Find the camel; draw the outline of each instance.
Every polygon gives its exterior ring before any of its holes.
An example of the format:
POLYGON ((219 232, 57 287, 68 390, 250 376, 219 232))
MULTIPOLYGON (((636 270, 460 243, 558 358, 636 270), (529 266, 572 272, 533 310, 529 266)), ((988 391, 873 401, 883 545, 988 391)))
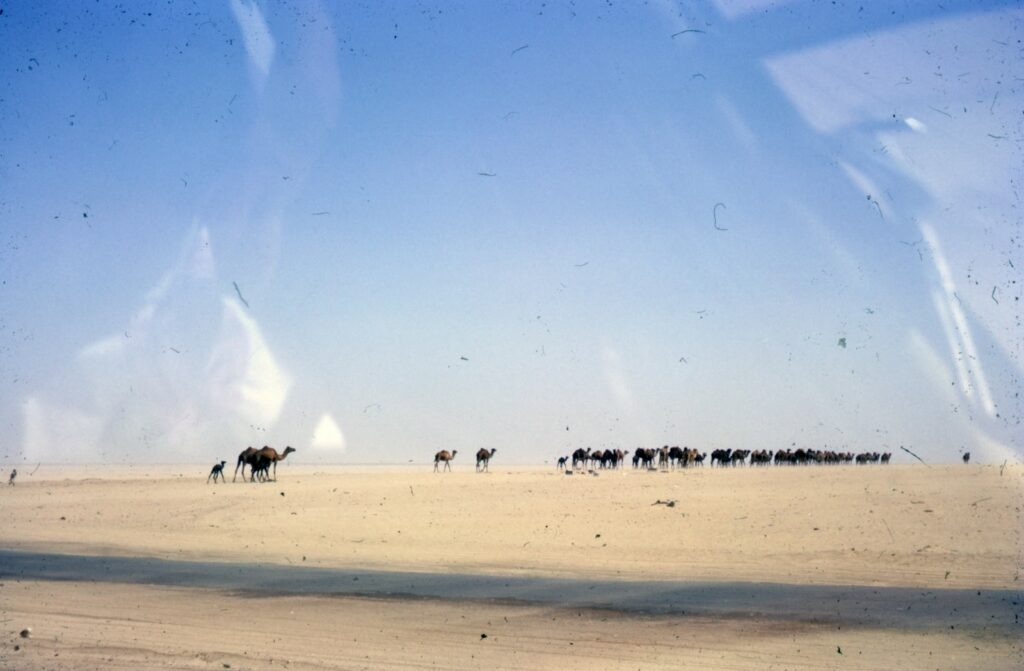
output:
POLYGON ((497 448, 488 451, 486 448, 480 448, 476 455, 476 468, 477 472, 488 471, 489 460, 497 450, 497 448))
POLYGON ((271 460, 265 457, 261 457, 256 459, 255 463, 251 464, 251 482, 267 482, 270 480, 269 471, 271 460))
POLYGON ((558 458, 557 465, 557 470, 564 470, 569 459, 566 455, 558 458))
POLYGON ((738 464, 742 466, 746 465, 745 460, 750 453, 749 450, 738 449, 733 451, 730 458, 729 463, 732 467, 738 464))
POLYGON ((654 448, 637 448, 634 452, 633 465, 635 469, 639 465, 647 469, 654 469, 654 460, 660 451, 654 448))
POLYGON ((574 470, 578 467, 585 467, 590 457, 591 448, 583 449, 584 448, 579 448, 572 453, 572 467, 574 470))
POLYGON ((455 457, 457 453, 457 450, 453 450, 450 454, 447 450, 443 450, 436 453, 434 459, 434 471, 437 472, 439 468, 439 464, 443 461, 445 465, 443 469, 451 472, 450 463, 455 457))
POLYGON ((9 486, 13 486, 17 477, 18 473, 16 468, 11 470, 11 474, 10 472, 8 484, 9 486))
POLYGON ((601 461, 601 467, 615 469, 623 462, 627 453, 620 449, 605 449, 601 461))
POLYGON ((254 456, 259 450, 251 446, 249 446, 239 454, 233 479, 234 483, 237 478, 239 467, 242 471, 243 481, 245 480, 244 469, 247 464, 251 467, 255 462, 254 456))
POLYGON ((714 466, 717 460, 718 466, 724 466, 730 463, 732 453, 732 449, 716 449, 712 451, 711 458, 711 465, 714 466))
POLYGON ((226 477, 223 473, 223 469, 227 462, 223 460, 218 464, 214 465, 208 477, 207 483, 209 484, 211 477, 215 484, 220 477, 221 483, 226 482, 226 477))
MULTIPOLYGON (((258 464, 265 460, 269 461, 273 466, 273 475, 272 480, 276 481, 276 466, 277 462, 283 460, 291 453, 298 451, 294 448, 287 445, 282 453, 278 453, 276 449, 267 446, 257 451, 253 456, 253 460, 248 463, 253 464, 258 464)), ((265 467, 263 471, 266 471, 265 475, 269 475, 269 467, 265 467)))
POLYGON ((962 458, 964 464, 968 464, 970 459, 970 452, 965 452, 962 458))

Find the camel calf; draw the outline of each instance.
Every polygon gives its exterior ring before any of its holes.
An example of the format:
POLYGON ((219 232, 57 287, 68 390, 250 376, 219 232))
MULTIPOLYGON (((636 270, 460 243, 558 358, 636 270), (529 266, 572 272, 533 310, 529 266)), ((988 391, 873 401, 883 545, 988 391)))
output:
POLYGON ((207 483, 209 484, 211 477, 214 483, 217 483, 219 477, 222 483, 226 482, 226 477, 223 472, 226 462, 222 460, 219 464, 214 465, 208 477, 207 483))

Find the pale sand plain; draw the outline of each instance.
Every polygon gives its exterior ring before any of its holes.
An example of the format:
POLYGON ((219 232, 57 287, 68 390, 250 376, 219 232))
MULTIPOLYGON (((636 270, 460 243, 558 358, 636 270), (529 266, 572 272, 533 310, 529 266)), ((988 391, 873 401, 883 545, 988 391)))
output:
POLYGON ((0 668, 295 668, 589 668, 928 668, 1023 668, 1021 589, 1024 469, 1013 465, 918 465, 697 469, 670 472, 614 471, 567 476, 553 468, 501 467, 497 455, 488 475, 456 461, 454 473, 434 474, 431 467, 317 467, 282 462, 274 484, 230 483, 206 485, 207 466, 41 467, 0 492, 0 549, 32 553, 30 561, 0 563, 0 668), (125 558, 105 570, 73 556, 125 558), (22 569, 26 565, 56 565, 56 556, 71 556, 57 573, 22 569), (394 588, 395 575, 411 574, 408 590, 394 588), (152 577, 177 565, 186 568, 165 579, 152 577))

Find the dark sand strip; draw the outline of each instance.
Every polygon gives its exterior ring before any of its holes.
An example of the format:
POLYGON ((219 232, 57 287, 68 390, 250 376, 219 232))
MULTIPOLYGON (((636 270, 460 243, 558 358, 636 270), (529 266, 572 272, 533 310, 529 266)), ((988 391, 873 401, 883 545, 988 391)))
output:
POLYGON ((0 579, 88 581, 218 589, 253 598, 287 595, 349 596, 511 602, 562 607, 600 609, 641 616, 692 615, 731 618, 753 618, 880 627, 985 629, 993 633, 1020 632, 1024 621, 1024 593, 1017 590, 922 589, 916 588, 723 582, 645 581, 371 571, 260 564, 178 561, 150 558, 94 556, 0 550, 0 579))

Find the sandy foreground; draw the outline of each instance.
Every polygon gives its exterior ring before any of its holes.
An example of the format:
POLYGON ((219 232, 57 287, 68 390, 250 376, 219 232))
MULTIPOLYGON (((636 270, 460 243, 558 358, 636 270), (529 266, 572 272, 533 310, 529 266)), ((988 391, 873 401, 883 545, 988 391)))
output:
POLYGON ((490 474, 477 474, 464 464, 448 474, 432 474, 431 467, 314 467, 282 463, 275 483, 206 485, 207 466, 40 467, 23 469, 17 485, 0 490, 0 646, 0 668, 187 668, 191 669, 340 668, 850 668, 1024 668, 1024 609, 1021 588, 1024 470, 1021 466, 873 466, 695 469, 667 473, 627 471, 567 476, 552 469, 504 468, 493 462, 490 474), (119 558, 104 565, 96 557, 119 558))

